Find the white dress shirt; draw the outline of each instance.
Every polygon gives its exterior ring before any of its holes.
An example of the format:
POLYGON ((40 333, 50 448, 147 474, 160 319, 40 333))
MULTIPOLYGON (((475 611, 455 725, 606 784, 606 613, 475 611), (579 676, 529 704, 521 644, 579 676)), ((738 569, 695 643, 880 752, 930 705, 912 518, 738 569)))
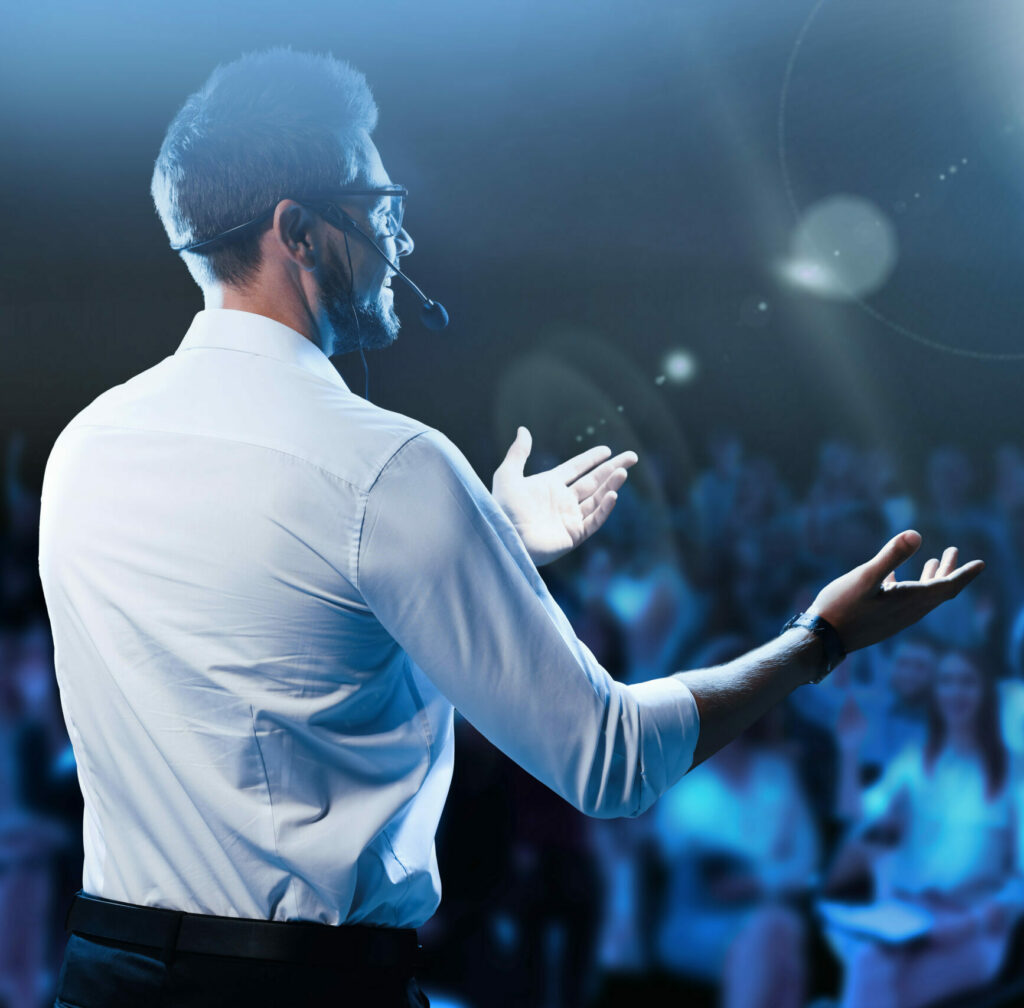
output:
POLYGON ((299 333, 262 315, 219 309, 199 312, 176 354, 96 399, 60 435, 48 460, 42 495, 40 570, 55 641, 57 677, 84 798, 84 891, 115 900, 210 914, 263 919, 420 926, 441 899, 433 841, 452 770, 452 704, 500 749, 585 813, 600 816, 638 815, 690 768, 700 724, 691 692, 676 678, 627 687, 613 681, 575 634, 546 589, 514 528, 451 441, 423 424, 372 405, 350 391, 324 353, 299 333))

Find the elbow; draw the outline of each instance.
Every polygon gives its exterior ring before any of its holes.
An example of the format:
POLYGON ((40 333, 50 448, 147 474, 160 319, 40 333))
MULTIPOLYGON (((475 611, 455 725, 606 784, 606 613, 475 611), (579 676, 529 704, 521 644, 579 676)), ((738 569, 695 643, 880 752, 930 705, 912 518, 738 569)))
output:
POLYGON ((627 818, 639 816, 652 806, 664 787, 659 787, 645 776, 641 723, 639 707, 629 691, 624 688, 613 692, 606 698, 598 730, 591 736, 587 745, 578 751, 577 772, 573 785, 565 795, 576 808, 588 817, 602 819, 627 818))
POLYGON ((625 800, 610 800, 606 799, 573 803, 577 809, 589 817, 600 819, 634 818, 646 812, 654 803, 657 796, 645 789, 638 795, 631 795, 625 800))
POLYGON ((577 809, 589 817, 600 819, 632 818, 640 815, 653 805, 658 795, 644 779, 638 754, 631 754, 628 759, 623 753, 615 753, 609 761, 597 760, 592 765, 584 787, 581 792, 572 802, 577 809))
POLYGON ((575 807, 588 817, 598 819, 606 819, 629 818, 637 816, 644 810, 636 807, 631 808, 627 806, 615 804, 601 804, 591 805, 574 803, 575 807))
POLYGON ((598 819, 605 819, 628 818, 639 814, 641 810, 637 809, 631 809, 625 806, 617 804, 603 804, 573 803, 576 808, 588 817, 598 819))

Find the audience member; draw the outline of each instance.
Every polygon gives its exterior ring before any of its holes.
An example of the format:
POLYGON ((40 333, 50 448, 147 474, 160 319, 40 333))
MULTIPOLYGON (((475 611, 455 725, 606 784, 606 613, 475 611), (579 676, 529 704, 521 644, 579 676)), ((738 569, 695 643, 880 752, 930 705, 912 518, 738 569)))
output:
MULTIPOLYGON (((654 811, 656 834, 667 871, 664 911, 657 938, 658 961, 671 971, 721 985, 722 1004, 731 1008, 799 1008, 805 1001, 805 922, 796 905, 814 883, 819 857, 819 836, 795 771, 784 754, 766 745, 772 719, 770 715, 700 766, 661 799, 654 811)), ((716 664, 746 650, 745 642, 721 642, 709 664, 716 664)))
POLYGON ((840 883, 858 849, 872 867, 878 931, 860 933, 833 925, 827 933, 845 968, 842 1008, 913 1008, 990 982, 1001 969, 1013 926, 1024 910, 1024 841, 1021 834, 1021 768, 1001 739, 996 684, 976 652, 949 650, 938 664, 929 698, 925 745, 910 745, 888 764, 880 780, 864 793, 857 786, 856 750, 865 723, 845 717, 840 726, 843 782, 840 789, 845 811, 856 821, 850 840, 832 873, 832 883, 840 883), (896 920, 921 922, 901 939, 880 937, 896 920))

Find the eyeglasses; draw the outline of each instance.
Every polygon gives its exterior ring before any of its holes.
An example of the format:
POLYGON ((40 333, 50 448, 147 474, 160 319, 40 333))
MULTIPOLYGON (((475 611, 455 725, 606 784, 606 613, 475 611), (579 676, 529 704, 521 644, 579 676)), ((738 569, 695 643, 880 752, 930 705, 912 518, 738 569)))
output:
POLYGON ((352 196, 375 196, 380 198, 380 202, 371 209, 370 218, 376 224, 379 236, 395 238, 399 236, 402 230, 406 200, 409 193, 404 186, 394 185, 382 188, 360 189, 344 189, 318 195, 301 201, 313 205, 319 203, 333 206, 345 201, 352 196))
MULTIPOLYGON (((371 211, 371 216, 378 229, 378 236, 396 238, 401 234, 406 200, 409 191, 403 186, 393 185, 388 187, 365 189, 341 189, 297 200, 305 204, 333 207, 344 212, 338 204, 351 196, 376 196, 382 199, 371 211)), ((174 251, 195 251, 226 240, 233 240, 254 226, 262 223, 273 214, 277 204, 275 200, 275 205, 260 215, 226 230, 211 238, 182 244, 171 244, 174 251)))

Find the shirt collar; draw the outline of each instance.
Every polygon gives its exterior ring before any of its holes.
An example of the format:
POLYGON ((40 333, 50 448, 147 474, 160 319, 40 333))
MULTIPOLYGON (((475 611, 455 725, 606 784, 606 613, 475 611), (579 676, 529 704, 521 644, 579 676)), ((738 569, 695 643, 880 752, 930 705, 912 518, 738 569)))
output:
POLYGON ((176 353, 197 349, 223 349, 260 355, 296 365, 348 390, 346 384, 329 359, 320 348, 296 330, 266 316, 234 309, 205 309, 198 312, 176 353))

